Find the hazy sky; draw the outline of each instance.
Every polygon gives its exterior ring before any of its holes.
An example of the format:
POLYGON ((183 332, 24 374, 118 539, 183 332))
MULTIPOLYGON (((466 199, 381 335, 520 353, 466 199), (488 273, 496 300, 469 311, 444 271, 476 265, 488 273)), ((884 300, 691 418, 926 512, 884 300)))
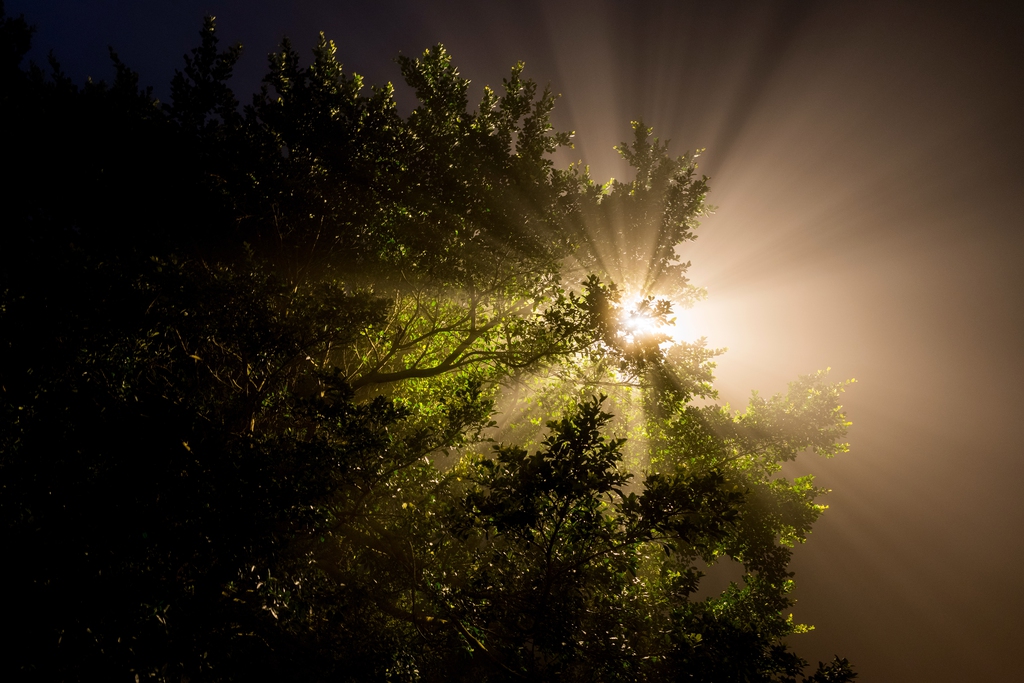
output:
MULTIPOLYGON (((718 366, 722 398, 740 408, 751 388, 774 393, 798 375, 831 365, 835 379, 856 377, 847 399, 853 451, 830 462, 807 457, 792 472, 813 471, 831 489, 829 511, 796 556, 798 617, 819 629, 793 641, 799 653, 813 659, 849 656, 867 682, 1009 681, 1019 678, 1024 588, 1017 577, 1024 560, 1024 447, 1021 442, 1024 326, 1024 12, 1011 3, 783 2, 377 2, 24 0, 6 3, 38 26, 36 61, 52 48, 72 78, 111 78, 105 47, 111 44, 162 98, 182 54, 195 45, 202 15, 216 14, 223 39, 247 45, 234 85, 243 102, 258 86, 267 54, 285 33, 307 54, 320 29, 338 43, 340 60, 375 84, 399 78, 393 58, 444 42, 477 94, 484 83, 497 85, 515 60, 525 60, 528 75, 563 94, 554 118, 561 128, 577 130, 576 148, 558 161, 584 160, 599 180, 625 172, 611 147, 627 137, 629 120, 643 117, 676 153, 704 146, 701 170, 711 176, 711 202, 720 208, 686 250, 694 281, 707 287, 710 299, 689 313, 689 324, 728 351, 718 366)), ((399 90, 400 104, 408 110, 409 92, 399 90)))

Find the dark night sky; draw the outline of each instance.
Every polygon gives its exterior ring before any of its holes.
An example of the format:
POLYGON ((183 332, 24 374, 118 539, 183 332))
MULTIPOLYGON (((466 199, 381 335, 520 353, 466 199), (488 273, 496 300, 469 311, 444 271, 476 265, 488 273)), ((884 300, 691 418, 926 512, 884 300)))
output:
POLYGON ((797 619, 817 625, 817 631, 793 641, 799 653, 816 661, 838 653, 854 661, 866 682, 1019 681, 1024 585, 1017 577, 1024 560, 1024 447, 1021 443, 1024 329, 1024 9, 982 3, 808 2, 394 2, 21 0, 7 3, 8 14, 24 13, 38 27, 36 61, 51 47, 75 80, 111 78, 105 50, 109 43, 163 98, 182 54, 195 45, 202 15, 216 14, 223 39, 247 45, 235 84, 242 100, 258 86, 267 54, 285 33, 306 53, 320 29, 338 42, 341 61, 376 85, 399 77, 393 58, 443 41, 475 88, 499 83, 515 60, 525 60, 528 75, 564 94, 555 115, 559 127, 577 130, 577 147, 558 161, 584 159, 599 180, 625 172, 611 147, 626 137, 629 120, 642 116, 676 151, 706 146, 702 169, 712 177, 712 203, 720 207, 685 253, 710 299, 689 313, 689 323, 715 345, 731 348, 718 365, 722 398, 742 407, 749 389, 776 392, 797 375, 831 365, 835 379, 857 377, 846 403, 852 421, 851 452, 830 462, 808 457, 793 472, 813 471, 831 489, 830 509, 795 558, 797 619))

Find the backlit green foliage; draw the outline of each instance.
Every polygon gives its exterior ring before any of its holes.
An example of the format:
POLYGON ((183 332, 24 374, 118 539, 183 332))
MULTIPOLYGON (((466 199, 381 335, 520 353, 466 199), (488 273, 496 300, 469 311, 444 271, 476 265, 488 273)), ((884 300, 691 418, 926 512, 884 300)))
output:
MULTIPOLYGON (((369 90, 337 61, 335 45, 322 37, 307 68, 287 42, 271 56, 262 91, 242 108, 227 83, 242 48, 220 49, 212 18, 171 86, 172 104, 157 103, 118 59, 113 84, 73 85, 59 70, 22 65, 31 32, 20 19, 3 18, 3 106, 12 135, 7 156, 19 172, 2 188, 6 219, 0 250, 1 513, 5 539, 4 583, 20 597, 4 667, 14 677, 37 680, 149 680, 796 681, 805 666, 786 639, 808 629, 792 620, 790 553, 824 509, 811 478, 784 479, 780 465, 811 449, 829 457, 845 449, 841 389, 821 374, 801 378, 782 396, 759 398, 739 415, 713 404, 713 350, 664 335, 675 308, 700 297, 677 254, 706 212, 707 179, 696 175, 695 153, 673 158, 640 121, 621 151, 636 178, 599 187, 580 166, 557 170, 547 156, 572 138, 551 128, 554 94, 525 78, 522 64, 470 109, 470 87, 441 45, 398 63, 419 104, 401 117, 390 84, 369 90), (718 561, 742 565, 743 579, 716 596, 699 597, 703 568, 718 561), (621 317, 629 311, 649 322, 653 331, 624 335, 621 317)), ((803 681, 848 681, 854 673, 839 659, 803 681)))

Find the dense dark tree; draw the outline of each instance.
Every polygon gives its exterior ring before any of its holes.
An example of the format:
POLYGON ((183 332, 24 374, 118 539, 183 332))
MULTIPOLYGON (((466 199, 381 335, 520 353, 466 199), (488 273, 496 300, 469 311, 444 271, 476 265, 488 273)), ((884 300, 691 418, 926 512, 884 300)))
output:
MULTIPOLYGON (((6 674, 31 680, 703 680, 796 681, 806 664, 786 643, 805 628, 791 620, 789 554, 823 510, 810 477, 787 481, 779 467, 809 448, 827 456, 845 450, 840 391, 821 374, 802 378, 783 396, 754 399, 742 415, 712 405, 713 350, 671 337, 672 310, 702 295, 688 283, 676 247, 694 237, 708 188, 692 154, 673 159, 641 122, 620 152, 637 172, 633 182, 596 185, 583 168, 555 169, 547 154, 572 141, 549 124, 555 96, 524 78, 521 63, 471 111, 467 86, 440 45, 398 63, 419 104, 408 117, 398 114, 390 85, 365 92, 360 76, 343 72, 331 43, 322 37, 307 68, 287 42, 271 57, 264 88, 243 108, 228 84, 242 47, 219 48, 212 18, 171 84, 172 103, 159 103, 112 51, 114 81, 74 85, 51 57, 49 71, 24 63, 32 29, 0 12, 0 51, 9 179, 0 190, 4 217, 0 248, 0 513, 4 537, 3 581, 18 603, 7 614, 6 674), (718 562, 741 565, 744 578, 720 594, 697 598, 703 568, 718 562)), ((839 658, 803 681, 849 681, 855 674, 839 658)))

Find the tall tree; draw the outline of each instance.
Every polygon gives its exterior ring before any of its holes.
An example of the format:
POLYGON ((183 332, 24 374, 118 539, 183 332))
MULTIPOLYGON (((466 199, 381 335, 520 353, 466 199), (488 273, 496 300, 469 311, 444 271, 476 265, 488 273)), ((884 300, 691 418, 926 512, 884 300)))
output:
MULTIPOLYGON (((50 72, 22 63, 32 33, 26 23, 1 15, 5 112, 18 135, 11 147, 19 178, 2 188, 7 223, 2 236, 0 502, 8 557, 3 578, 23 596, 7 667, 24 678, 73 680, 124 675, 157 679, 434 680, 797 680, 806 663, 788 649, 787 638, 806 629, 791 618, 789 554, 823 510, 811 478, 784 479, 779 467, 807 449, 829 456, 845 450, 839 386, 815 374, 735 415, 713 404, 713 350, 672 337, 673 310, 700 296, 677 253, 706 213, 707 178, 696 174, 696 153, 672 158, 641 121, 619 151, 636 172, 633 182, 596 185, 583 167, 556 169, 547 155, 572 139, 551 129, 553 94, 525 78, 521 63, 471 111, 467 86, 441 45, 398 63, 419 104, 407 118, 398 114, 390 84, 365 93, 360 76, 346 73, 323 35, 307 68, 287 41, 271 58, 262 90, 241 110, 228 83, 241 46, 220 49, 212 18, 172 84, 172 104, 159 104, 115 54, 114 84, 73 85, 52 58, 50 72), (741 565, 744 578, 719 595, 697 598, 703 567, 718 562, 741 565)), ((853 670, 838 658, 804 681, 850 681, 853 670)))

